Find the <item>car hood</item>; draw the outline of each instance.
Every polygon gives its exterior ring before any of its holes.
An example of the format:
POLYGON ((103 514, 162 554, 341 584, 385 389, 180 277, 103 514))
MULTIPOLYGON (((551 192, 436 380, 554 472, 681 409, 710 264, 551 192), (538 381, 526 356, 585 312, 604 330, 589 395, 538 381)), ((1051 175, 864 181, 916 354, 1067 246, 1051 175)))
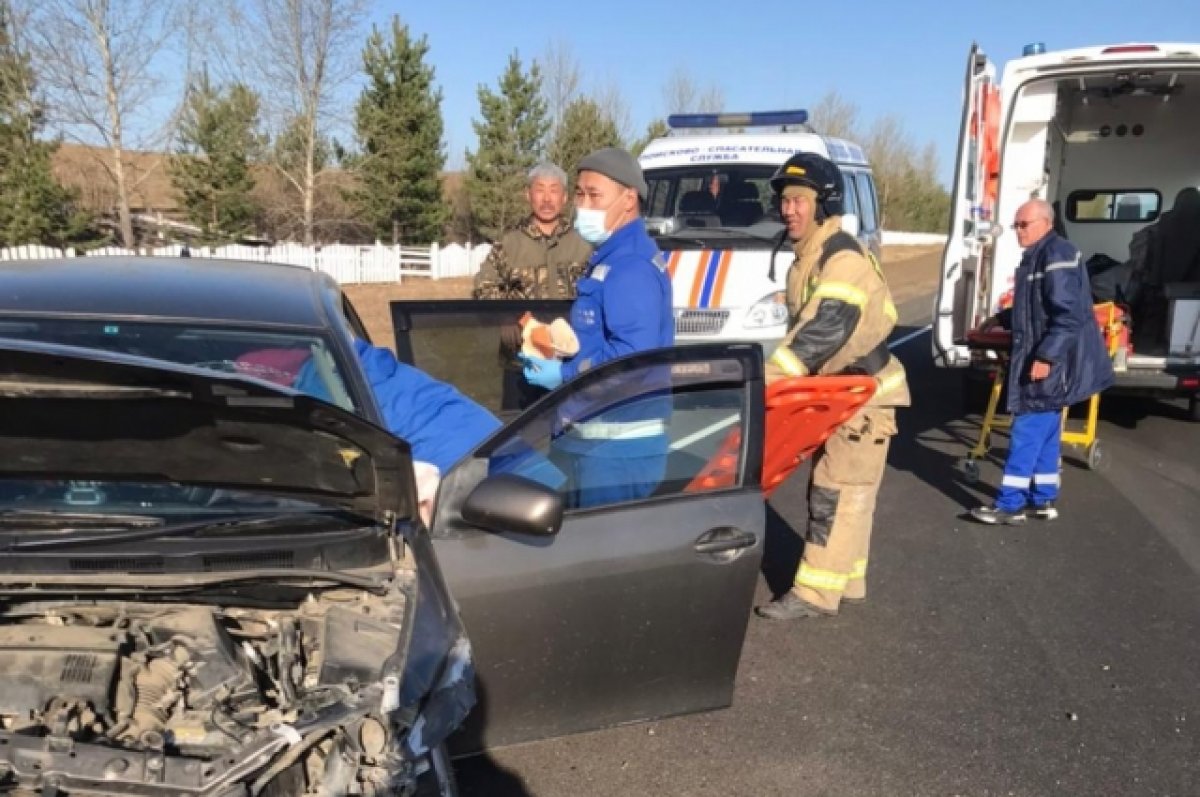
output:
POLYGON ((30 479, 166 482, 239 490, 262 491, 332 505, 378 520, 413 517, 416 504, 410 453, 407 444, 354 414, 308 396, 252 378, 96 350, 0 338, 0 395, 7 432, 0 436, 0 477, 30 479))

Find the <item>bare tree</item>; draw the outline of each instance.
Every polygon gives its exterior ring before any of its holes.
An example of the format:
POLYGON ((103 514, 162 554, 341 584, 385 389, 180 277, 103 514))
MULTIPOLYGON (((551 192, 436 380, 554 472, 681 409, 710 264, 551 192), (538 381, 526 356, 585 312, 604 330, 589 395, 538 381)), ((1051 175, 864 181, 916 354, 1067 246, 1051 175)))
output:
POLYGON ((358 48, 366 4, 365 0, 249 0, 229 6, 233 27, 242 37, 239 57, 247 82, 256 87, 267 102, 266 111, 275 135, 292 139, 282 152, 278 146, 272 164, 299 196, 304 243, 311 244, 319 224, 316 215, 319 189, 329 170, 328 146, 330 121, 349 118, 337 112, 346 102, 337 92, 358 70, 358 48))
POLYGON ((140 124, 153 101, 173 86, 173 79, 158 69, 160 55, 179 30, 177 0, 29 0, 29 42, 39 83, 46 93, 49 119, 56 128, 81 143, 102 143, 106 154, 101 163, 114 184, 117 221, 123 246, 135 246, 130 197, 137 181, 126 160, 127 149, 161 147, 170 136, 170 124, 153 129, 140 124))
POLYGON ((663 89, 663 98, 668 114, 683 113, 713 113, 723 110, 725 102, 724 90, 718 85, 714 84, 702 88, 691 73, 682 67, 677 67, 668 79, 663 89))
POLYGON ((595 89, 592 93, 592 98, 602 112, 613 124, 621 142, 629 142, 634 138, 630 108, 618 83, 614 80, 610 80, 595 89))
POLYGON ((578 96, 581 83, 581 67, 569 43, 562 39, 556 39, 549 44, 540 62, 543 80, 542 90, 551 124, 550 138, 556 136, 567 108, 578 96))
POLYGON ((859 107, 835 90, 829 90, 809 111, 810 125, 821 134, 839 138, 854 139, 859 138, 859 107))

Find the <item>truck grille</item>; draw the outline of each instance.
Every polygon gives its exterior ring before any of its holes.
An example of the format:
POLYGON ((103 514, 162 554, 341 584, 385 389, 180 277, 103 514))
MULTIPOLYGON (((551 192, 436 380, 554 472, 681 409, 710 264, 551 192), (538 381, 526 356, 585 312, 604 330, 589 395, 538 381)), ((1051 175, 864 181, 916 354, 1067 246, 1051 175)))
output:
POLYGON ((719 335, 731 313, 726 310, 688 309, 676 311, 675 320, 675 330, 677 335, 719 335))

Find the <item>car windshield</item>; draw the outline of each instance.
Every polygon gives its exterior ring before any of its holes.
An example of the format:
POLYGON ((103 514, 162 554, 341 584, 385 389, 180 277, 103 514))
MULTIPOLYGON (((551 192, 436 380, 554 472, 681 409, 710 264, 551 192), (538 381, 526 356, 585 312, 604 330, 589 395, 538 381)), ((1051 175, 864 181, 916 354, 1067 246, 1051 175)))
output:
POLYGON ((648 228, 664 248, 675 248, 673 244, 693 238, 708 241, 710 245, 719 240, 721 247, 771 248, 783 228, 769 181, 776 167, 767 165, 727 164, 707 164, 694 166, 647 170, 645 174, 649 190, 646 211, 648 228))
MULTIPOLYGON (((0 337, 81 347, 149 358, 231 374, 240 374, 292 388, 354 412, 356 405, 341 374, 343 369, 329 340, 321 334, 209 326, 179 322, 132 322, 100 319, 0 318, 0 337)), ((212 512, 278 511, 281 507, 300 509, 317 505, 261 494, 184 485, 63 481, 59 482, 10 480, 0 480, 0 511, 21 511, 176 516, 212 512)))

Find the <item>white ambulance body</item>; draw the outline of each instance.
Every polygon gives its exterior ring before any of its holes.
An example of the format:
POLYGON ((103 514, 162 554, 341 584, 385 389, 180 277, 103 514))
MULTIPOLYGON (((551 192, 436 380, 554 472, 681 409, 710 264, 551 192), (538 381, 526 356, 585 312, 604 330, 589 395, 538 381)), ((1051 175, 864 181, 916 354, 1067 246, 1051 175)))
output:
POLYGON ((646 207, 647 226, 667 258, 673 286, 677 343, 682 345, 719 341, 755 341, 769 352, 786 335, 788 318, 784 294, 787 271, 793 259, 791 241, 783 241, 784 230, 769 182, 776 169, 797 152, 816 152, 839 165, 846 183, 846 212, 842 224, 878 255, 881 234, 874 180, 862 149, 852 142, 816 135, 803 126, 808 116, 802 111, 768 113, 671 116, 672 134, 651 142, 639 157, 649 189, 646 207), (698 136, 697 129, 739 128, 722 134, 698 136), (750 132, 745 128, 774 128, 777 132, 750 132))
MULTIPOLYGON (((1029 45, 1024 56, 1008 63, 998 83, 996 69, 978 47, 972 47, 968 62, 950 233, 944 256, 942 282, 934 310, 933 353, 939 365, 954 367, 980 365, 986 356, 961 345, 967 332, 1008 303, 1022 251, 1011 228, 1018 207, 1032 197, 1044 198, 1057 208, 1056 229, 1080 249, 1084 262, 1102 254, 1121 264, 1130 261, 1132 236, 1171 211, 1180 192, 1200 187, 1200 44, 1121 44, 1045 53, 1043 45, 1029 45)), ((1190 396, 1195 417, 1200 356, 1200 252, 1186 279, 1164 286, 1163 306, 1146 318, 1133 317, 1134 350, 1118 374, 1117 389, 1190 396)), ((1167 245, 1195 246, 1195 239, 1167 245)))

